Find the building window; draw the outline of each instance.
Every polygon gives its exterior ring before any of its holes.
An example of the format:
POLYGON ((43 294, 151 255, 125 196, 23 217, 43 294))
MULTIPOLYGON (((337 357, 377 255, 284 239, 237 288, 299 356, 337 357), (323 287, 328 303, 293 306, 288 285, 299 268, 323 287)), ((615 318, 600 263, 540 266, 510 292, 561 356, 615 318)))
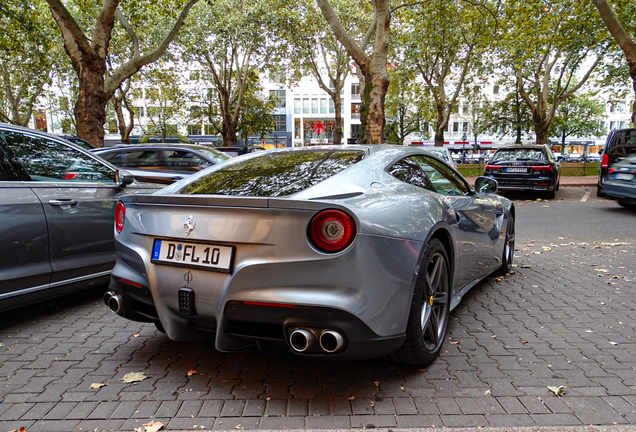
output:
POLYGON ((303 101, 303 114, 309 114, 310 110, 310 101, 308 98, 304 98, 303 101))
POLYGON ((274 99, 275 103, 275 108, 282 108, 286 107, 286 94, 285 90, 270 90, 270 97, 274 99))
POLYGON ((329 111, 327 111, 331 114, 335 114, 335 105, 333 99, 330 98, 328 101, 329 111))
POLYGON ((275 131, 280 132, 286 132, 287 130, 286 125, 286 115, 274 115, 275 122, 276 124, 275 131))
MULTIPOLYGON (((327 112, 328 103, 326 98, 322 98, 320 101, 320 113, 322 114, 326 114, 327 112)), ((329 100, 331 100, 330 98, 329 100)))
POLYGON ((201 125, 199 124, 191 124, 187 126, 188 128, 188 135, 201 135, 201 125))
POLYGON ((355 95, 360 96, 360 84, 358 83, 355 83, 351 84, 351 92, 352 96, 355 95))
POLYGON ((294 113, 296 114, 300 114, 301 112, 301 99, 299 98, 295 98, 294 101, 294 113))
POLYGON ((358 138, 358 139, 362 137, 362 132, 361 125, 359 124, 352 124, 351 127, 351 138, 358 138))
POLYGON ((311 100, 311 113, 314 114, 318 114, 318 99, 315 97, 314 96, 311 100))
POLYGON ((360 112, 361 104, 357 103, 352 103, 351 106, 351 117, 354 118, 360 118, 360 112))

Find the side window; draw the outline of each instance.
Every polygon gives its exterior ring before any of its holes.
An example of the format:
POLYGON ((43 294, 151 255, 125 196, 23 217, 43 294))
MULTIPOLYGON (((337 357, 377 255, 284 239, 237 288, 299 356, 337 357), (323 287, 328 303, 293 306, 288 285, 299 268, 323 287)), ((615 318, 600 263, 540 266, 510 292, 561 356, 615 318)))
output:
POLYGON ((435 191, 441 194, 459 196, 467 194, 469 189, 463 180, 450 168, 445 164, 437 160, 424 156, 420 155, 412 157, 412 158, 427 175, 431 181, 435 191))
POLYGON ((404 158, 394 164, 387 172, 402 181, 428 190, 435 191, 434 187, 427 175, 422 169, 418 163, 411 158, 404 158))
POLYGON ((196 171, 202 167, 211 165, 210 163, 203 158, 193 152, 180 150, 169 152, 166 159, 166 164, 169 169, 191 171, 196 171))
POLYGON ((68 145, 47 139, 14 133, 6 133, 5 139, 11 151, 19 161, 32 181, 65 182, 79 181, 80 182, 93 181, 115 183, 115 171, 95 159, 68 145))

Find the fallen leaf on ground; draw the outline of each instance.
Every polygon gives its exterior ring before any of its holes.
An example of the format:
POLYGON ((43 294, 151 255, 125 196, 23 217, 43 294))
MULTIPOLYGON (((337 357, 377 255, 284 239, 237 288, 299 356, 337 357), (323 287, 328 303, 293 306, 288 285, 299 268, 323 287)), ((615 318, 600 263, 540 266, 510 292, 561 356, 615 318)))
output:
POLYGON ((94 383, 92 384, 91 384, 90 388, 93 389, 101 388, 102 387, 107 386, 107 384, 105 383, 94 383))
POLYGON ((560 397, 564 395, 565 393, 565 387, 563 386, 556 387, 552 386, 547 386, 548 389, 555 393, 556 396, 560 397))
POLYGON ((147 378, 149 377, 145 376, 143 372, 131 372, 127 374, 120 380, 122 380, 127 383, 138 382, 147 378))
POLYGON ((151 423, 143 424, 144 428, 144 432, 156 432, 163 428, 163 423, 159 422, 153 422, 151 423))
POLYGON ((187 372, 187 376, 191 376, 197 373, 197 371, 195 370, 190 370, 187 372))

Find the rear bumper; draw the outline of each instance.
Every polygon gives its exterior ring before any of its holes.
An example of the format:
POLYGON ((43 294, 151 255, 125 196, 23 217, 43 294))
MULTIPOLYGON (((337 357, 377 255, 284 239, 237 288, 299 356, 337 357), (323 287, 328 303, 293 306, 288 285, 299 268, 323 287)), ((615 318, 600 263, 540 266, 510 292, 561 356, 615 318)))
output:
POLYGON ((502 176, 487 175, 486 177, 492 178, 497 181, 499 190, 535 191, 555 191, 558 183, 554 177, 545 177, 525 178, 502 176))
POLYGON ((122 307, 119 315, 135 321, 160 322, 169 338, 180 341, 196 340, 214 337, 216 350, 227 352, 245 350, 260 340, 283 343, 300 356, 340 359, 376 358, 395 352, 403 343, 414 283, 413 270, 419 257, 420 243, 360 235, 354 248, 339 256, 313 260, 256 260, 240 265, 230 274, 150 264, 147 252, 151 248, 129 248, 116 241, 118 260, 113 270, 110 289, 121 296, 122 307), (307 330, 315 335, 316 340, 312 347, 302 351, 291 349, 290 334, 297 329, 307 330), (343 336, 344 346, 333 352, 323 349, 318 341, 324 331, 333 331, 343 336), (185 302, 189 306, 183 308, 182 292, 191 292, 185 302))
POLYGON ((629 202, 636 202, 636 185, 630 184, 623 184, 613 181, 605 181, 602 187, 602 195, 609 199, 622 201, 629 202))

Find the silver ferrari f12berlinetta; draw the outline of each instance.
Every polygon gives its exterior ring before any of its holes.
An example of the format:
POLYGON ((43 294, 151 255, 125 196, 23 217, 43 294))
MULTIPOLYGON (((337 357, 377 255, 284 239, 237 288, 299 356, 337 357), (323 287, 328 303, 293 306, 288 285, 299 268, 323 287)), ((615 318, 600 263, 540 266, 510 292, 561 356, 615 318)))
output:
POLYGON ((496 194, 497 181, 480 176, 473 187, 452 167, 424 148, 388 145, 352 145, 275 149, 234 158, 195 174, 152 194, 124 196, 115 209, 116 262, 104 300, 110 309, 129 320, 152 322, 171 339, 179 341, 209 338, 218 350, 228 352, 282 344, 298 355, 322 359, 356 359, 388 356, 406 364, 421 366, 431 363, 440 352, 447 329, 450 311, 459 304, 464 293, 487 276, 511 271, 514 252, 515 230, 513 202, 496 194))

